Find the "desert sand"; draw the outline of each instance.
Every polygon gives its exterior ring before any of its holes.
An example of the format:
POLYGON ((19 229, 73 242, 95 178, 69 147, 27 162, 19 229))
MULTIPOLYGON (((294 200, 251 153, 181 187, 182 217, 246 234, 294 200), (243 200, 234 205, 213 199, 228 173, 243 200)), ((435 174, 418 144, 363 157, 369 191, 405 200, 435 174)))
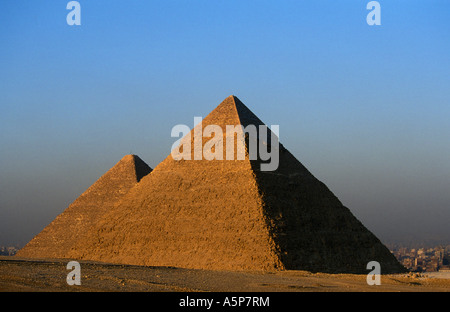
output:
POLYGON ((366 275, 312 273, 305 271, 297 271, 289 270, 273 272, 256 271, 252 272, 226 271, 217 271, 194 269, 186 269, 171 267, 157 267, 111 264, 89 261, 79 261, 81 268, 81 286, 69 286, 66 282, 67 275, 70 271, 65 268, 69 260, 31 259, 12 257, 0 257, 0 292, 450 292, 450 279, 431 278, 425 275, 417 276, 406 274, 381 275, 381 285, 369 286, 366 282, 366 275))

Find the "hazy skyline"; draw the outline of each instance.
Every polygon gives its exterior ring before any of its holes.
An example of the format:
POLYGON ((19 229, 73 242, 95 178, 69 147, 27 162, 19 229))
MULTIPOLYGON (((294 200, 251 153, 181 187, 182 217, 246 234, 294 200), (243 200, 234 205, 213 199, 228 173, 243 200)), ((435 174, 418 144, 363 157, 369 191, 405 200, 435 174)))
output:
POLYGON ((445 1, 381 1, 382 26, 367 26, 367 1, 218 1, 81 1, 82 26, 67 26, 67 1, 43 1, 33 2, 5 0, 0 5, 0 245, 24 244, 40 231, 104 173, 128 153, 136 154, 153 168, 168 155, 175 139, 170 136, 172 127, 178 124, 192 125, 194 116, 205 116, 229 95, 234 94, 264 122, 280 126, 280 142, 340 199, 364 225, 384 242, 435 239, 450 244, 450 193, 448 189, 450 180, 450 42, 448 38, 450 3, 445 1))

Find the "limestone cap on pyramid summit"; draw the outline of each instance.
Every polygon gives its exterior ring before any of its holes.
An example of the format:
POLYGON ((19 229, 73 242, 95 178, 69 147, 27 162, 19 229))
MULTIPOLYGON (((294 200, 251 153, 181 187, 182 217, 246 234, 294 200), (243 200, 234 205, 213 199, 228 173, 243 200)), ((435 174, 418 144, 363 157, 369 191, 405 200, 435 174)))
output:
POLYGON ((232 100, 232 103, 235 105, 239 104, 237 103, 242 103, 238 97, 232 94, 233 95, 230 95, 223 100, 221 104, 224 103, 229 103, 229 100, 232 100))
POLYGON ((130 154, 126 155, 112 168, 109 170, 113 170, 115 169, 117 165, 121 164, 123 166, 130 166, 134 167, 135 171, 136 179, 138 182, 145 176, 152 171, 152 168, 147 165, 140 157, 134 154, 130 154))
POLYGON ((125 155, 123 158, 122 156, 122 160, 126 161, 130 161, 134 160, 136 155, 132 154, 129 154, 125 155))
POLYGON ((134 154, 128 154, 124 156, 123 156, 121 160, 122 161, 129 161, 127 162, 131 161, 131 162, 140 160, 141 162, 142 160, 138 155, 134 154))
POLYGON ((272 129, 268 128, 259 118, 234 95, 230 95, 224 100, 211 112, 207 115, 205 119, 201 117, 194 117, 194 129, 182 124, 173 126, 170 136, 179 138, 172 146, 171 153, 172 159, 177 161, 182 160, 245 160, 246 156, 250 160, 257 160, 262 171, 273 171, 278 168, 279 154, 279 142, 278 138, 279 130, 279 125, 272 125, 272 129))

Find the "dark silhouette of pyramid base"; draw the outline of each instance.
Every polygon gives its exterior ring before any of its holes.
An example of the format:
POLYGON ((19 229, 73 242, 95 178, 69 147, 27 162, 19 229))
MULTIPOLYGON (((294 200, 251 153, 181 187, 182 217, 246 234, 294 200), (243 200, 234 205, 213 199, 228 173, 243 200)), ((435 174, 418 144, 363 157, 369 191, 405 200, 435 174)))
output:
MULTIPOLYGON (((366 264, 371 261, 379 261, 382 273, 395 273, 406 271, 383 244, 352 215, 323 183, 319 181, 280 144, 280 164, 277 170, 272 172, 260 171, 261 160, 235 160, 174 160, 170 155, 136 185, 103 215, 101 219, 73 244, 67 256, 74 258, 128 264, 222 270, 273 270, 288 269, 316 271, 335 273, 367 273, 366 264)), ((251 111, 234 96, 230 96, 203 120, 202 126, 218 125, 225 129, 226 125, 258 125, 263 124, 251 111)))

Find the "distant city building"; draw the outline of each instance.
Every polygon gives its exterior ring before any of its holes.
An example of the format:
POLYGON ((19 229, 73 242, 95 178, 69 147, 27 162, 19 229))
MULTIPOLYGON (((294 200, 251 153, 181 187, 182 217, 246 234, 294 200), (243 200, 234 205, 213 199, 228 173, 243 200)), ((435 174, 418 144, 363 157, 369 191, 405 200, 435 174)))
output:
POLYGON ((3 256, 11 256, 15 255, 19 248, 12 246, 8 247, 0 246, 0 255, 3 256))
POLYGON ((412 248, 398 247, 392 248, 392 252, 402 265, 412 272, 434 272, 439 271, 446 272, 450 272, 450 245, 445 246, 439 246, 432 248, 412 248))

